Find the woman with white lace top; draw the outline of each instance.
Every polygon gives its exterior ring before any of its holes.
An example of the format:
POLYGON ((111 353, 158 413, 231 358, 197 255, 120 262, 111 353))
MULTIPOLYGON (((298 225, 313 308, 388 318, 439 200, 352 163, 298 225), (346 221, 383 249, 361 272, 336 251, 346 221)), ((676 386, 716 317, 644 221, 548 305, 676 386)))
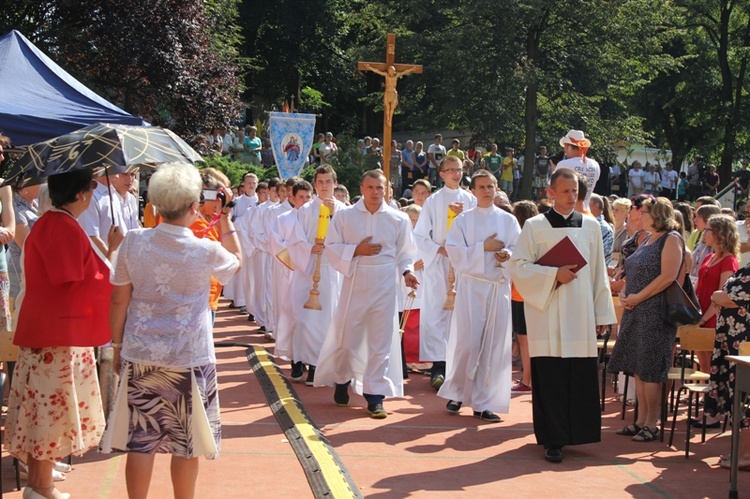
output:
MULTIPOLYGON (((121 383, 102 443, 102 452, 127 451, 126 481, 129 498, 146 498, 156 452, 172 454, 171 475, 175 497, 193 497, 198 473, 198 456, 202 454, 211 459, 218 457, 221 429, 210 311, 208 301, 210 276, 225 284, 240 267, 240 247, 227 206, 217 220, 221 229, 221 243, 195 237, 189 228, 199 214, 202 197, 202 182, 198 171, 190 164, 173 163, 161 166, 150 180, 149 196, 163 218, 163 222, 155 228, 133 230, 128 233, 117 255, 111 280, 114 287, 111 303, 110 320, 116 366, 122 358, 120 375, 121 383)), ((232 194, 230 189, 222 187, 221 191, 229 202, 232 194)))

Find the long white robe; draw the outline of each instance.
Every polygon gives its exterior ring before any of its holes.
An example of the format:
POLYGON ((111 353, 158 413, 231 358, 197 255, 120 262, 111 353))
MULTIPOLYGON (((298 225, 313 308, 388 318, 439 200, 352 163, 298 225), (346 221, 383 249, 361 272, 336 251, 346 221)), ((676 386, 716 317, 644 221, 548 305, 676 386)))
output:
POLYGON ((254 209, 247 213, 249 228, 248 236, 255 250, 252 256, 252 297, 246 297, 249 310, 254 314, 256 323, 268 330, 273 330, 273 326, 269 317, 270 286, 267 273, 270 268, 270 254, 267 247, 268 240, 266 227, 267 211, 278 203, 268 200, 259 205, 254 209))
POLYGON ((443 310, 448 288, 449 259, 438 253, 439 248, 445 244, 447 228, 448 205, 454 202, 463 202, 464 211, 476 207, 476 198, 467 191, 460 189, 455 190, 445 187, 426 199, 414 231, 414 235, 419 251, 419 256, 425 264, 422 286, 420 317, 420 362, 445 361, 452 312, 443 310))
MULTIPOLYGON (((293 334, 296 318, 293 311, 292 302, 290 298, 293 272, 282 264, 281 274, 282 278, 279 282, 278 291, 281 297, 277 309, 277 321, 274 333, 276 341, 275 355, 286 360, 292 360, 292 344, 293 334)), ((295 230, 297 221, 296 210, 292 209, 279 216, 274 224, 272 241, 274 256, 280 251, 287 248, 288 242, 295 230)))
POLYGON ((529 352, 531 357, 581 358, 597 356, 596 337, 596 326, 616 323, 616 319, 604 257, 600 225, 593 217, 584 216, 582 228, 553 228, 544 215, 538 215, 526 221, 520 237, 508 266, 517 290, 523 298, 528 334, 529 352), (566 236, 570 238, 587 263, 577 274, 577 279, 556 288, 556 268, 538 265, 534 263, 566 236))
POLYGON ((251 234, 252 229, 251 225, 252 217, 249 212, 257 209, 257 205, 252 205, 247 208, 247 212, 241 217, 239 217, 235 227, 240 241, 243 258, 243 262, 239 273, 235 274, 235 278, 231 283, 238 282, 234 288, 235 306, 246 306, 249 313, 255 315, 252 306, 252 298, 254 294, 253 287, 253 256, 256 250, 253 244, 251 234), (237 299, 241 299, 241 303, 238 303, 237 299))
POLYGON ((246 282, 251 270, 249 260, 246 260, 245 255, 252 255, 253 249, 252 244, 247 240, 243 240, 243 236, 247 232, 242 221, 249 208, 256 207, 258 199, 257 195, 247 196, 243 194, 236 199, 236 205, 232 209, 232 213, 235 223, 235 227, 243 249, 243 262, 241 270, 233 276, 224 288, 224 297, 233 301, 234 306, 238 307, 247 306, 247 301, 245 295, 246 282))
POLYGON ((268 211, 266 229, 268 233, 267 240, 267 247, 269 254, 269 258, 271 263, 267 271, 267 278, 270 285, 269 320, 272 325, 269 331, 274 338, 276 338, 276 330, 278 326, 280 313, 279 308, 285 299, 288 292, 288 287, 291 282, 292 272, 277 259, 275 255, 286 247, 284 242, 280 238, 277 226, 279 217, 295 209, 289 202, 285 201, 272 207, 268 211))
POLYGON ((369 214, 362 199, 354 205, 336 214, 329 229, 325 251, 331 265, 345 276, 341 296, 319 357, 315 379, 315 386, 335 385, 352 381, 354 392, 393 397, 403 396, 403 376, 400 357, 400 342, 397 320, 397 302, 398 290, 397 275, 413 269, 417 254, 410 222, 406 215, 382 203, 380 209, 373 214, 369 214), (382 249, 378 255, 354 257, 355 247, 366 237, 372 237, 371 244, 382 244, 382 249))
POLYGON ((510 298, 511 288, 507 263, 502 269, 496 266, 495 253, 484 251, 484 240, 495 233, 495 239, 503 241, 507 250, 512 253, 521 231, 520 227, 515 217, 494 206, 488 208, 476 208, 463 213, 456 218, 448 235, 445 246, 454 269, 459 276, 454 313, 452 317, 448 346, 446 378, 438 393, 441 397, 462 402, 476 411, 490 411, 504 413, 509 411, 512 368, 512 327, 510 298))
MULTIPOLYGON (((320 279, 318 287, 321 310, 304 309, 304 305, 309 298, 309 293, 313 286, 313 275, 317 258, 311 253, 317 233, 321 203, 320 198, 315 198, 297 210, 297 224, 288 241, 288 251, 294 266, 290 295, 295 321, 293 335, 292 358, 296 361, 315 366, 324 340, 329 327, 341 288, 341 276, 330 267, 326 253, 321 254, 320 279)), ((347 207, 336 200, 334 214, 331 220, 335 220, 339 212, 347 207)))

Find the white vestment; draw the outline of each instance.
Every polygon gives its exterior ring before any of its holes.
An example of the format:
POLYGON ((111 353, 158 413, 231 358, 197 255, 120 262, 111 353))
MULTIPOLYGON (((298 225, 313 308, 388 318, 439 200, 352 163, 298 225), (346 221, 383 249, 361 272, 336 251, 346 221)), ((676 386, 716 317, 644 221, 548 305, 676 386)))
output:
POLYGON ((268 320, 272 327, 269 330, 274 338, 276 337, 275 332, 277 328, 279 316, 279 308, 281 304, 286 298, 292 274, 290 270, 276 258, 276 254, 287 247, 277 232, 278 218, 294 209, 290 203, 286 201, 270 208, 267 213, 266 227, 267 235, 267 249, 269 253, 270 264, 266 272, 270 290, 269 313, 268 320))
POLYGON ((248 208, 252 207, 257 206, 258 202, 257 193, 250 196, 243 194, 236 198, 236 203, 231 212, 233 218, 235 222, 239 221, 247 212, 248 208))
MULTIPOLYGON (((321 254, 320 279, 318 287, 321 310, 304 309, 304 304, 308 301, 313 284, 313 278, 317 257, 311 253, 316 238, 322 202, 320 198, 315 198, 297 210, 297 225, 289 240, 287 247, 294 266, 290 295, 295 321, 292 337, 292 359, 297 362, 303 362, 310 365, 316 365, 337 302, 341 287, 341 276, 329 266, 328 259, 325 253, 321 254)), ((333 221, 339 212, 347 207, 335 199, 335 207, 333 221)))
POLYGON ((438 253, 439 248, 445 244, 447 228, 448 205, 455 202, 463 202, 463 211, 476 207, 476 198, 466 190, 460 189, 455 190, 445 187, 426 199, 413 234, 419 250, 419 256, 424 262, 423 280, 421 285, 420 332, 420 362, 445 361, 452 312, 442 309, 447 296, 448 286, 449 262, 448 258, 438 253))
POLYGON ((584 358, 597 356, 596 335, 596 326, 614 324, 616 319, 604 257, 600 225, 594 217, 583 216, 582 228, 553 228, 543 214, 527 220, 508 266, 517 290, 523 298, 528 334, 529 353, 531 357, 584 358), (556 278, 557 268, 542 266, 534 263, 565 237, 569 237, 587 263, 577 274, 577 278, 556 288, 556 278))
POLYGON ((254 292, 253 289, 253 256, 256 250, 251 237, 252 227, 252 215, 249 213, 257 209, 257 205, 250 205, 242 216, 238 217, 235 227, 241 245, 243 261, 240 271, 234 277, 230 282, 235 306, 246 306, 249 313, 256 315, 252 309, 254 292))
POLYGON ((336 213, 329 228, 325 251, 331 265, 345 276, 339 301, 319 358, 315 378, 315 386, 341 384, 352 381, 355 393, 398 397, 403 396, 403 375, 401 366, 400 341, 397 320, 397 299, 399 287, 396 276, 412 269, 417 255, 410 221, 404 213, 392 209, 383 202, 379 210, 371 215, 361 198, 356 204, 336 213), (354 257, 356 246, 366 237, 372 237, 369 243, 383 245, 380 254, 354 257))
POLYGON ((248 236, 255 250, 251 257, 252 267, 252 297, 247 294, 246 299, 249 311, 253 314, 258 325, 272 331, 274 327, 269 320, 269 310, 270 285, 267 272, 270 268, 270 254, 267 247, 267 235, 265 223, 267 211, 278 203, 267 200, 245 215, 250 218, 247 223, 248 229, 248 236))
MULTIPOLYGON (((275 355, 286 360, 292 360, 292 335, 296 321, 290 297, 293 272, 282 264, 283 268, 280 273, 282 278, 279 282, 278 292, 281 297, 277 311, 276 329, 274 331, 274 336, 276 340, 275 355)), ((272 242, 274 255, 286 248, 289 240, 295 229, 297 222, 296 211, 292 209, 279 216, 274 224, 272 242)))
POLYGON ((446 240, 446 249, 459 280, 448 345, 446 378, 438 393, 441 397, 462 402, 476 411, 489 411, 507 413, 509 409, 512 368, 512 353, 511 349, 512 327, 510 297, 510 275, 507 268, 499 268, 493 252, 484 251, 484 240, 495 233, 495 239, 503 242, 511 254, 520 234, 520 227, 515 217, 496 207, 487 208, 477 208, 463 213, 456 218, 446 240))

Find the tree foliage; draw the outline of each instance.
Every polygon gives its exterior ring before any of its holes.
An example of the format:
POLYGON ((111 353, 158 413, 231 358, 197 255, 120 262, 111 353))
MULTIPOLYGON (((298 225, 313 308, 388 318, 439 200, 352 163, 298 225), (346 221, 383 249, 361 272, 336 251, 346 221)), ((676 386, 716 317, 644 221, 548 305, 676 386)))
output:
MULTIPOLYGON (((582 128, 594 143, 594 155, 605 159, 617 144, 642 143, 671 150, 678 161, 697 150, 720 162, 722 178, 727 180, 732 161, 750 141, 746 78, 750 40, 750 3, 736 0, 508 0, 499 5, 491 0, 299 0, 203 0, 148 2, 144 0, 39 1, 19 0, 0 13, 0 28, 18 28, 72 72, 113 102, 187 134, 235 119, 243 80, 252 121, 263 118, 262 111, 280 108, 291 95, 300 111, 320 113, 319 128, 353 136, 378 135, 382 129, 382 76, 356 70, 357 60, 383 61, 386 33, 397 33, 396 62, 423 64, 425 72, 399 80, 399 106, 394 117, 395 130, 453 129, 472 132, 479 144, 525 145, 527 158, 541 143, 552 144, 569 128, 582 128)), ((524 188, 530 188, 530 177, 524 179, 524 188)))
POLYGON ((4 29, 21 28, 30 39, 48 50, 62 66, 106 98, 130 112, 141 115, 156 124, 165 125, 188 137, 202 129, 227 124, 238 115, 242 85, 238 76, 236 44, 240 41, 238 29, 233 27, 237 9, 235 0, 215 0, 205 3, 199 0, 169 0, 158 2, 143 0, 92 0, 84 3, 67 0, 52 2, 34 2, 23 0, 13 12, 3 14, 1 25, 4 29))

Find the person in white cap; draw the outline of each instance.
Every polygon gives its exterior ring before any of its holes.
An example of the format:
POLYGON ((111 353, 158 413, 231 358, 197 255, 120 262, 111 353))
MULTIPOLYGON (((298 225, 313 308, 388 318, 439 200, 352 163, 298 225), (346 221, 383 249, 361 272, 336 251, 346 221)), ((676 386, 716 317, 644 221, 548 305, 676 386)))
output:
POLYGON ((559 162, 555 168, 566 168, 582 174, 586 177, 588 191, 584 200, 584 209, 589 211, 589 201, 600 175, 600 166, 596 160, 587 157, 587 152, 591 145, 591 141, 585 137, 584 132, 579 130, 570 130, 559 142, 564 149, 566 159, 559 162))

